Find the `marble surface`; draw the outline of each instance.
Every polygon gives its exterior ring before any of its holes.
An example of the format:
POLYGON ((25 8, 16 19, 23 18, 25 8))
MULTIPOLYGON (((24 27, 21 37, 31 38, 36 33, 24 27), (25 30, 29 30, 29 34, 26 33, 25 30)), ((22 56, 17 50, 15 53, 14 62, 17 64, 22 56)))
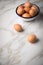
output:
POLYGON ((21 0, 22 1, 18 0, 0 0, 0 65, 43 65, 43 0, 30 0, 32 2, 38 5, 40 9, 40 13, 38 17, 36 17, 38 18, 33 21, 27 22, 25 22, 23 21, 18 18, 15 12, 16 7, 20 4, 25 2, 29 0, 21 0), (39 40, 39 41, 34 44, 29 44, 31 43, 27 41, 27 36, 31 33, 32 33, 36 34, 39 40), (17 23, 21 24, 24 30, 24 31, 20 33, 15 31, 13 27, 15 23, 17 23))

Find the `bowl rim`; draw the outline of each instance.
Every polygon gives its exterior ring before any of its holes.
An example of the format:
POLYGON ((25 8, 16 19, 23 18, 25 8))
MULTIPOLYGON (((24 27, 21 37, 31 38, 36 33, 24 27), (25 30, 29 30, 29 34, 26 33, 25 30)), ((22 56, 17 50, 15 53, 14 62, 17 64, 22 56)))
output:
POLYGON ((18 6, 17 6, 16 10, 16 14, 20 17, 26 19, 30 19, 35 17, 39 14, 40 10, 38 6, 36 4, 32 4, 35 5, 38 9, 38 11, 36 15, 32 17, 28 18, 30 17, 23 17, 17 13, 17 11, 18 7, 24 4, 25 3, 21 4, 18 6))

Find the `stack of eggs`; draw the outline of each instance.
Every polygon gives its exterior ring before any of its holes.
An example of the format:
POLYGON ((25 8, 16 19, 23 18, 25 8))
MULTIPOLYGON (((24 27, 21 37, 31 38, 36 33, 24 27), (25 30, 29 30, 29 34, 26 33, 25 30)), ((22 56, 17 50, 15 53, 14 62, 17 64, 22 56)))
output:
POLYGON ((17 10, 17 14, 25 18, 30 18, 36 15, 37 15, 38 11, 38 7, 35 5, 29 2, 27 2, 23 4, 18 6, 17 10))

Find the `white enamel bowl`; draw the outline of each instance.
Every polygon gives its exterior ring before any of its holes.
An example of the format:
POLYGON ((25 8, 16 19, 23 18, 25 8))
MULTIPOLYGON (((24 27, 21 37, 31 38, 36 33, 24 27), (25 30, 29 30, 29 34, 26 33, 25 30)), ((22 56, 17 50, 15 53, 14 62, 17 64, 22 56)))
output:
MULTIPOLYGON (((36 15, 32 17, 28 18, 20 16, 17 12, 18 6, 16 9, 16 13, 18 16, 18 18, 24 21, 31 21, 37 18, 40 12, 40 11, 39 7, 35 4, 32 5, 35 5, 38 9, 38 11, 36 15)), ((21 5, 22 5, 22 4, 21 3, 21 5)), ((19 6, 20 6, 20 5, 19 4, 19 6)))

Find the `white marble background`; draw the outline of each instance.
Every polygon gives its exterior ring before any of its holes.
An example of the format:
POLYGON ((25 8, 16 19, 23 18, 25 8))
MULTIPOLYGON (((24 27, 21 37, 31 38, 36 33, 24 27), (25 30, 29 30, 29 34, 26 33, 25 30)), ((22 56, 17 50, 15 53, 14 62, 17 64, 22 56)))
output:
POLYGON ((0 1, 0 65, 43 65, 43 0, 30 0, 32 2, 36 4, 40 7, 40 13, 38 17, 36 18, 38 19, 33 20, 35 21, 25 22, 19 19, 18 18, 15 12, 15 10, 18 5, 19 4, 23 3, 29 0, 1 0, 0 1), (29 44, 31 43, 27 41, 27 36, 31 33, 32 33, 36 34, 39 40, 36 44, 29 44), (24 31, 20 33, 16 32, 13 28, 13 26, 16 22, 17 23, 21 24, 24 29, 24 31))

